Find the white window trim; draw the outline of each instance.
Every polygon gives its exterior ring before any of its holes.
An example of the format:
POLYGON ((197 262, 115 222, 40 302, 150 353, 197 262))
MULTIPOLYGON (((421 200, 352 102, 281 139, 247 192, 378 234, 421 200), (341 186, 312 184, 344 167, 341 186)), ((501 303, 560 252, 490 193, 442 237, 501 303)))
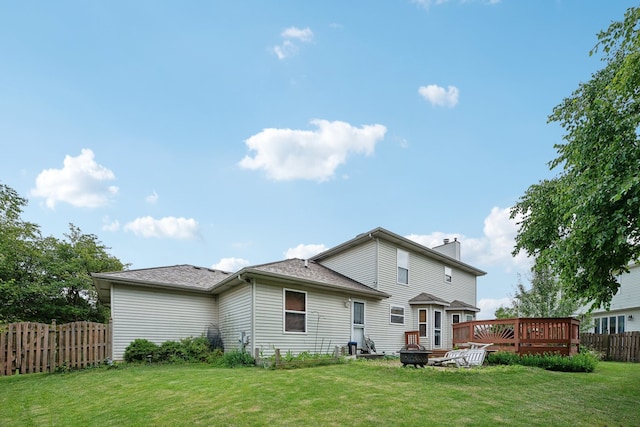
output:
POLYGON ((441 310, 433 310, 433 344, 434 348, 441 348, 443 344, 444 339, 443 332, 444 331, 443 324, 443 314, 441 310), (440 327, 437 326, 436 317, 436 313, 440 313, 440 327), (437 345, 435 340, 437 334, 440 341, 437 345))
POLYGON ((396 276, 397 274, 396 280, 398 284, 408 285, 409 279, 409 252, 398 248, 397 251, 397 263, 396 276), (401 282, 398 272, 401 267, 407 271, 407 282, 401 282))
POLYGON ((447 283, 452 283, 452 270, 450 267, 444 266, 444 281, 447 283))
POLYGON ((302 335, 306 335, 308 331, 308 309, 307 311, 308 303, 308 296, 306 291, 302 291, 295 289, 283 288, 283 315, 282 320, 283 322, 282 327, 283 333, 287 334, 302 335), (289 310, 286 309, 286 291, 300 293, 305 295, 305 311, 301 311, 289 310), (304 332, 294 331, 286 331, 286 313, 291 313, 304 314, 305 320, 304 332))
POLYGON ((424 338, 428 339, 429 335, 429 332, 428 327, 430 323, 429 320, 429 310, 426 308, 422 308, 418 309, 418 329, 420 332, 420 327, 421 325, 425 325, 425 334, 424 336, 420 336, 420 338, 424 338), (420 321, 420 313, 421 311, 425 311, 425 319, 427 319, 423 322, 420 321))
POLYGON ((397 325, 405 325, 406 311, 405 307, 400 305, 396 305, 390 304, 389 309, 389 313, 390 315, 389 320, 390 324, 397 325), (402 309, 402 315, 398 314, 394 314, 393 311, 394 307, 396 309, 402 309), (402 319, 401 323, 393 321, 393 317, 397 317, 402 319))

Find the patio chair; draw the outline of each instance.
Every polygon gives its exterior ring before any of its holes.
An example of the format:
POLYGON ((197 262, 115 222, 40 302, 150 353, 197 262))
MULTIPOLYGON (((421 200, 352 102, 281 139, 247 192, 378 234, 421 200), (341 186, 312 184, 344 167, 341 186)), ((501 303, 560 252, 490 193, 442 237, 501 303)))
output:
POLYGON ((465 367, 478 366, 482 366, 487 352, 484 348, 472 348, 467 350, 463 358, 463 363, 460 364, 460 366, 465 367))
POLYGON ((374 341, 370 339, 371 338, 367 335, 364 336, 363 344, 363 348, 361 349, 362 353, 372 354, 376 353, 376 350, 374 341))
POLYGON ((459 367, 459 366, 466 365, 466 363, 464 360, 467 350, 449 350, 443 357, 429 358, 428 365, 437 366, 442 366, 450 364, 454 364, 459 367))

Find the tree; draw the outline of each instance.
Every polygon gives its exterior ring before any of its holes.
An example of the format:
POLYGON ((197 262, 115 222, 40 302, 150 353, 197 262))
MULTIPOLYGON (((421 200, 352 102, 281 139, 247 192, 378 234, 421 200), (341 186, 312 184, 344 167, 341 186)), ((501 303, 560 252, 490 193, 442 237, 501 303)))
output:
POLYGON ((511 211, 511 218, 520 218, 514 254, 522 250, 535 259, 535 272, 549 271, 560 280, 565 296, 591 303, 591 308, 607 307, 620 286, 615 276, 628 271, 629 264, 637 261, 640 256, 640 139, 638 133, 640 122, 640 8, 630 8, 626 13, 623 21, 612 23, 607 30, 598 33, 598 42, 590 54, 602 51, 605 66, 554 109, 548 121, 559 123, 565 130, 564 143, 555 145, 558 156, 548 164, 551 170, 558 168, 562 171, 555 177, 530 186, 511 211))
POLYGON ((541 317, 545 318, 562 317, 571 317, 581 305, 577 301, 566 297, 563 293, 561 285, 550 270, 542 270, 540 271, 533 271, 530 279, 531 285, 531 289, 526 289, 520 277, 516 287, 516 291, 513 297, 511 307, 499 307, 495 313, 496 318, 529 317, 541 317))
POLYGON ((83 234, 79 228, 70 223, 70 232, 61 240, 54 237, 42 238, 38 225, 21 220, 21 214, 28 201, 21 197, 10 187, 0 184, 0 323, 23 321, 49 322, 54 318, 60 323, 82 320, 102 322, 108 320, 108 310, 99 303, 90 275, 91 272, 120 271, 125 267, 118 259, 108 254, 107 249, 95 235, 83 234))

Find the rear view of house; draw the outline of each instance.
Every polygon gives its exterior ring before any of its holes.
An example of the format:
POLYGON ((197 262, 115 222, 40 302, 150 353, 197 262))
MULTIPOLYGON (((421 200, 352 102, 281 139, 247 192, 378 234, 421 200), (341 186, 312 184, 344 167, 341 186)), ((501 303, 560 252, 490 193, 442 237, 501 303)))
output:
POLYGON ((271 355, 277 347, 281 351, 323 353, 353 341, 361 349, 366 335, 374 340, 378 353, 395 353, 404 345, 405 331, 419 331, 421 344, 430 349, 451 348, 451 324, 474 319, 476 314, 477 277, 486 273, 460 261, 460 242, 453 240, 431 249, 382 228, 375 228, 307 260, 293 259, 248 267, 234 273, 185 265, 92 275, 100 299, 111 307, 113 327, 113 357, 120 360, 127 345, 135 338, 146 338, 157 343, 214 331, 219 334, 226 350, 241 348, 255 354, 271 355))

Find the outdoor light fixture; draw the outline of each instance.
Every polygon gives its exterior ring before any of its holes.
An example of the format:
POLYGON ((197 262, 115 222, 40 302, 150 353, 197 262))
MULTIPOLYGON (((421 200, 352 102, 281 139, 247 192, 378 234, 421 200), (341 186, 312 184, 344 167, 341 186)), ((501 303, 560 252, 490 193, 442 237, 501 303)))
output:
POLYGON ((631 314, 628 315, 628 320, 631 321, 633 320, 633 315, 631 314))

